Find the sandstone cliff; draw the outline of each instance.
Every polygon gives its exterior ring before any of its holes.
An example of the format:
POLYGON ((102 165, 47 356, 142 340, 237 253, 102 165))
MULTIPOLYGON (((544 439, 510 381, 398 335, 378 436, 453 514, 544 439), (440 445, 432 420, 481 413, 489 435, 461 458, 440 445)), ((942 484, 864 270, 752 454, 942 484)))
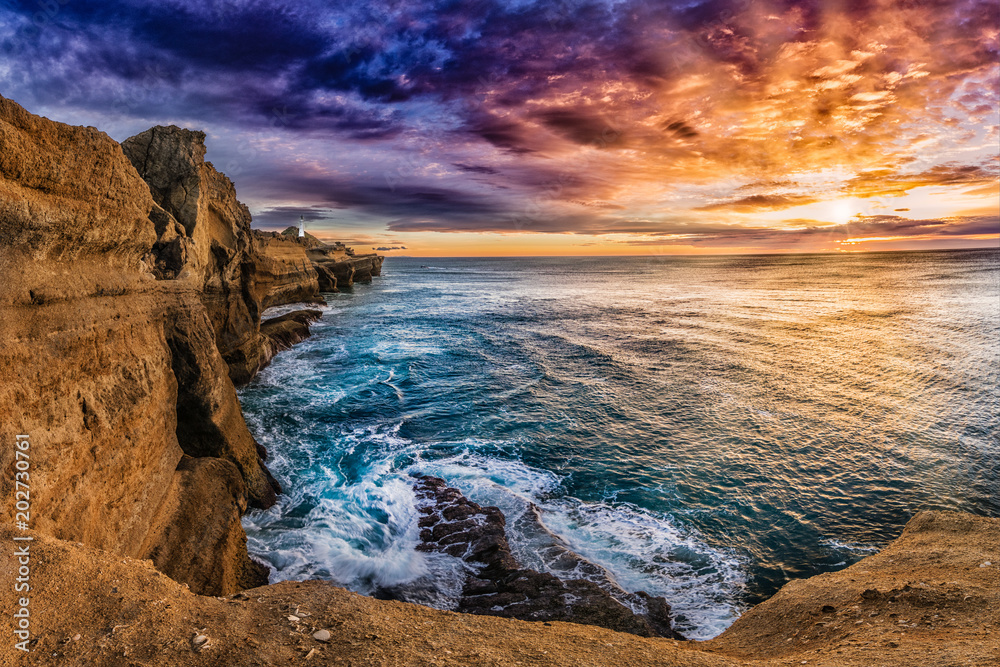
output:
POLYGON ((319 296, 320 288, 317 271, 307 254, 306 247, 295 238, 272 232, 253 231, 258 256, 254 262, 254 295, 262 311, 274 306, 292 303, 325 303, 319 296))
POLYGON ((262 365, 259 358, 263 342, 259 330, 260 304, 254 293, 254 271, 256 248, 250 226, 251 217, 247 207, 238 201, 233 184, 205 160, 204 134, 172 126, 152 128, 123 142, 122 149, 147 184, 157 205, 152 217, 158 236, 152 252, 158 277, 183 281, 195 288, 209 315, 219 351, 228 364, 232 380, 237 384, 248 381, 262 365))
POLYGON ((338 292, 342 288, 351 288, 355 282, 370 283, 373 277, 381 275, 381 268, 385 257, 372 253, 357 255, 353 250, 342 243, 325 244, 307 232, 300 238, 298 228, 293 226, 285 229, 279 234, 257 232, 259 238, 277 238, 304 250, 313 270, 317 274, 319 292, 338 292))
POLYGON ((335 250, 319 248, 309 250, 308 254, 319 275, 320 286, 322 291, 338 291, 343 288, 350 288, 355 282, 362 283, 371 282, 372 278, 380 275, 383 257, 373 254, 354 256, 335 250))
MULTIPOLYGON (((256 304, 245 281, 250 240, 246 210, 236 202, 231 183, 204 163, 200 135, 179 130, 148 141, 144 173, 162 188, 147 186, 118 143, 93 128, 71 127, 34 116, 9 100, 0 98, 0 341, 0 405, 3 409, 0 439, 11 443, 16 432, 33 436, 31 477, 32 527, 45 534, 134 557, 146 557, 200 591, 227 592, 262 582, 261 570, 249 561, 238 516, 248 503, 263 508, 275 502, 275 486, 261 460, 262 451, 246 427, 221 349, 233 352, 259 333, 256 304), (205 512, 209 498, 220 511, 205 512), (165 162, 165 168, 153 167, 154 158, 165 162)), ((0 497, 7 517, 14 514, 13 474, 0 479, 0 497)), ((0 469, 12 471, 13 448, 0 448, 0 469)))

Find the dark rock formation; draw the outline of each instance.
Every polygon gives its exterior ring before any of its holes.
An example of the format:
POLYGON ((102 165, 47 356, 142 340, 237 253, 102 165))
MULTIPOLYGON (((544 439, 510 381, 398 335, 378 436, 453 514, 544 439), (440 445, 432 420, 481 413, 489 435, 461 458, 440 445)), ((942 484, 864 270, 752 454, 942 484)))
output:
POLYGON ((260 304, 254 293, 254 273, 257 262, 255 242, 250 227, 251 216, 246 206, 239 202, 232 182, 205 160, 204 133, 179 128, 158 126, 126 140, 120 147, 148 185, 156 204, 151 217, 159 238, 150 251, 159 277, 181 279, 195 287, 213 325, 218 349, 230 368, 231 379, 237 384, 247 382, 260 367, 259 358, 263 342, 259 333, 260 304))
MULTIPOLYGON (((682 637, 672 630, 669 605, 664 599, 641 593, 630 594, 620 588, 606 574, 600 582, 586 579, 561 579, 551 574, 520 567, 512 554, 506 537, 504 516, 497 507, 483 507, 467 499, 456 489, 448 487, 445 481, 434 477, 420 476, 414 486, 419 499, 421 538, 418 550, 443 552, 462 559, 476 568, 478 574, 467 577, 457 611, 536 621, 564 621, 598 626, 642 636, 682 637)), ((575 559, 579 567, 575 571, 600 571, 599 567, 566 550, 562 557, 575 559)))
POLYGON ((290 348, 295 344, 304 340, 310 336, 309 324, 318 320, 322 317, 322 311, 309 309, 296 311, 264 321, 261 325, 261 331, 268 342, 266 348, 264 358, 267 364, 279 352, 290 348))

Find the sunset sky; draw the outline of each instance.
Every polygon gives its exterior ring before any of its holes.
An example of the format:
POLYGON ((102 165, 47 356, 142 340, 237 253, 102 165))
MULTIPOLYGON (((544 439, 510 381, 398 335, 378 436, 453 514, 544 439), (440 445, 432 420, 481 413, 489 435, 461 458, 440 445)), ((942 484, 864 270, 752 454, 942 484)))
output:
POLYGON ((120 141, 155 124, 172 124, 207 131, 208 159, 235 181, 240 198, 251 207, 255 227, 280 230, 305 215, 309 231, 322 238, 409 255, 639 254, 867 250, 1000 246, 1000 74, 998 42, 1000 2, 862 2, 503 0, 350 2, 203 1, 32 0, 0 3, 0 94, 55 120, 98 127, 120 141))

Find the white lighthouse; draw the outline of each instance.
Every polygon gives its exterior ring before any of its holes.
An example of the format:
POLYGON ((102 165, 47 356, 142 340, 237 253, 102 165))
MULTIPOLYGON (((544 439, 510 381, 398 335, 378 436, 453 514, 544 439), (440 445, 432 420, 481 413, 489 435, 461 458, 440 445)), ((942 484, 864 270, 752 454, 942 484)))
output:
POLYGON ((300 216, 300 219, 298 235, 299 238, 303 238, 305 235, 305 227, 304 216, 300 216))

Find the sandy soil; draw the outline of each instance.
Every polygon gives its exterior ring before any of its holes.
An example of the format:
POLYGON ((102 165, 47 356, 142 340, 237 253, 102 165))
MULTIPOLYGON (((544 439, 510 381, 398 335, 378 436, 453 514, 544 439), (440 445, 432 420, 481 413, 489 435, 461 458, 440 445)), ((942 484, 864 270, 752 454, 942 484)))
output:
MULTIPOLYGON (((771 599, 751 610, 726 633, 707 643, 643 638, 593 627, 562 623, 535 623, 438 611, 410 604, 365 598, 323 582, 280 583, 221 598, 198 596, 155 570, 149 561, 137 561, 38 535, 31 545, 32 653, 23 654, 12 647, 14 596, 6 589, 0 608, 0 665, 216 666, 321 665, 386 666, 495 666, 520 665, 592 667, 767 665, 888 666, 1000 666, 1000 520, 947 513, 923 513, 910 522, 903 536, 884 551, 842 571, 791 583, 771 599), (331 633, 326 643, 312 637, 320 629, 331 633), (200 648, 193 641, 199 634, 209 638, 200 648)), ((16 564, 10 554, 11 533, 0 531, 2 580, 13 581, 16 564)))

